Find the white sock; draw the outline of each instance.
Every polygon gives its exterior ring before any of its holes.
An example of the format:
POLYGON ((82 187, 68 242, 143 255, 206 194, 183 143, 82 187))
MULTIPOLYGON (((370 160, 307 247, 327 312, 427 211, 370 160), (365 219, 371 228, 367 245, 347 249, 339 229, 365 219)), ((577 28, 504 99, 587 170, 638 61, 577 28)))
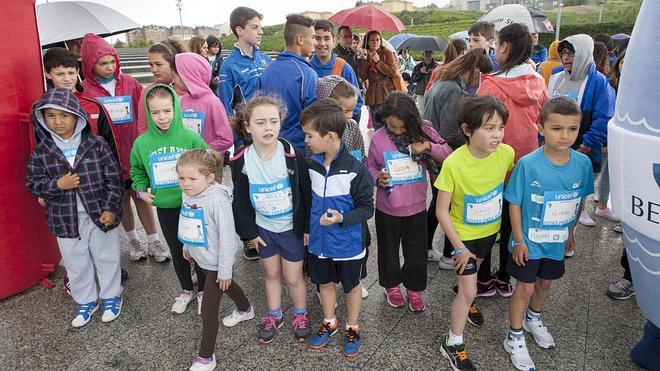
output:
POLYGON ((345 327, 346 327, 346 330, 350 330, 348 329, 352 328, 356 330, 359 330, 359 326, 357 324, 355 325, 350 325, 347 323, 345 327))
POLYGON ((130 241, 134 241, 139 239, 139 238, 135 229, 134 229, 130 231, 126 231, 127 236, 130 241))
POLYGON ((450 346, 458 345, 463 343, 463 335, 454 335, 450 330, 448 334, 447 345, 450 346))
POLYGON ((158 232, 153 234, 151 234, 147 235, 148 242, 151 243, 156 241, 160 241, 158 232))
POLYGON ((329 319, 324 319, 324 323, 336 324, 336 316, 335 318, 329 319))

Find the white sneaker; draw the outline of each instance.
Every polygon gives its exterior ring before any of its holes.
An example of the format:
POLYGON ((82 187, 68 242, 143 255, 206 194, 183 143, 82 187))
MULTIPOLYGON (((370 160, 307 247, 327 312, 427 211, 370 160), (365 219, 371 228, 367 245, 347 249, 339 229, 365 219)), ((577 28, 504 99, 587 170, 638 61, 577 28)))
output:
POLYGON ((593 227, 597 224, 595 222, 590 216, 587 212, 588 211, 583 210, 580 215, 579 220, 578 220, 580 224, 591 227, 593 227))
POLYGON ((203 292, 199 292, 196 294, 197 304, 197 314, 200 315, 201 315, 202 307, 203 296, 203 292))
POLYGON ((369 292, 368 291, 364 286, 363 284, 361 287, 361 295, 363 299, 368 297, 369 296, 369 292))
POLYGON ((619 222, 619 218, 613 213, 611 209, 607 208, 603 209, 596 208, 595 211, 595 215, 609 220, 615 222, 619 222))
POLYGON ((129 245, 128 250, 129 259, 133 261, 138 261, 144 259, 146 259, 147 256, 141 243, 139 240, 131 240, 133 241, 129 241, 129 245))
POLYGON ((192 291, 182 290, 179 296, 175 298, 175 301, 171 308, 171 312, 174 314, 181 314, 185 312, 189 303, 196 297, 192 291))
POLYGON ((113 298, 103 300, 104 310, 102 317, 102 322, 110 322, 116 319, 121 313, 122 306, 123 302, 121 295, 113 298))
POLYGON ((508 333, 504 340, 503 344, 505 351, 509 354, 511 362, 516 369, 523 371, 535 370, 535 366, 529 354, 526 344, 524 335, 512 337, 508 333))
POLYGON ((148 255, 153 257, 156 262, 161 263, 167 261, 170 257, 169 252, 165 248, 160 240, 156 240, 148 243, 148 247, 147 251, 148 255))
POLYGON ((453 270, 454 268, 454 262, 452 258, 447 258, 443 254, 438 262, 439 268, 445 270, 453 270))
POLYGON ((252 306, 250 306, 249 310, 244 312, 234 309, 231 314, 223 318, 222 322, 225 327, 233 327, 241 322, 250 320, 254 318, 254 310, 252 306))
POLYGON ((431 262, 439 262, 442 257, 442 254, 439 252, 433 249, 429 249, 431 250, 428 250, 428 256, 427 260, 431 262))
POLYGON ((201 357, 196 357, 194 362, 189 369, 189 371, 211 371, 215 369, 217 365, 217 364, 215 356, 214 354, 211 361, 209 361, 201 357))
POLYGON ((91 317, 97 310, 99 308, 98 301, 93 301, 95 302, 91 302, 83 304, 79 304, 76 309, 76 317, 72 320, 71 325, 75 328, 81 327, 85 325, 90 321, 91 317))
POLYGON ((540 319, 532 319, 531 321, 527 319, 527 315, 525 315, 525 319, 523 321, 523 329, 533 335, 535 341, 539 347, 546 349, 551 349, 555 347, 555 343, 553 337, 548 331, 547 327, 545 327, 540 319))

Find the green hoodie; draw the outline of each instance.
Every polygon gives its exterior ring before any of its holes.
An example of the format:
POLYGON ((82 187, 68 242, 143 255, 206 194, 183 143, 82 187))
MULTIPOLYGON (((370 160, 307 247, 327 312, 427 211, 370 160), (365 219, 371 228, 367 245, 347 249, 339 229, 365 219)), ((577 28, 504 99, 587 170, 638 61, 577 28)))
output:
POLYGON ((183 126, 182 111, 178 97, 171 87, 161 84, 157 84, 144 94, 144 101, 148 130, 136 139, 130 153, 132 188, 136 191, 144 191, 150 188, 150 192, 155 196, 153 206, 160 208, 176 208, 181 206, 182 198, 175 170, 176 160, 184 151, 207 147, 206 143, 196 134, 188 130, 183 126), (146 98, 150 91, 158 87, 164 87, 168 89, 173 97, 174 108, 173 119, 168 130, 164 133, 160 131, 152 120, 149 109, 146 103, 146 98))

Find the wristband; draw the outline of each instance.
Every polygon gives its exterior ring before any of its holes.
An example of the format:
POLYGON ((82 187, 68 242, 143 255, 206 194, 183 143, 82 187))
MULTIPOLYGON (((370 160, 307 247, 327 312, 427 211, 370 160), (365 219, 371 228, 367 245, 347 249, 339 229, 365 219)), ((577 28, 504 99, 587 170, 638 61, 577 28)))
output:
POLYGON ((524 239, 522 240, 518 242, 517 243, 514 239, 512 242, 512 247, 518 247, 524 245, 525 245, 525 243, 524 239))
POLYGON ((143 194, 147 193, 147 192, 143 190, 140 190, 136 192, 137 195, 139 199, 143 200, 144 202, 143 196, 142 198, 143 194))
POLYGON ((460 248, 458 249, 457 249, 451 252, 451 256, 452 256, 458 255, 462 253, 467 249, 463 248, 460 248))

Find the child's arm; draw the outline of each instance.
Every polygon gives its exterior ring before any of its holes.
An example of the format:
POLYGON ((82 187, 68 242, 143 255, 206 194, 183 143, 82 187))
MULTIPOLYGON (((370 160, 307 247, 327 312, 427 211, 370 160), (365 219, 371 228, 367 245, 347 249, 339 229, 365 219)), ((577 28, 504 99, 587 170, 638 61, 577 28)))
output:
POLYGON ((213 139, 209 141, 208 146, 213 149, 223 154, 233 145, 233 137, 226 111, 221 103, 216 101, 212 108, 212 116, 211 129, 213 133, 213 139))
POLYGON ((223 104, 226 112, 231 116, 234 112, 231 105, 233 97, 233 92, 234 80, 233 75, 229 67, 230 63, 225 62, 221 65, 219 78, 220 78, 219 86, 218 87, 218 91, 221 101, 223 104))
POLYGON ((303 94, 304 94, 302 98, 303 102, 303 108, 307 107, 317 99, 316 94, 316 87, 318 80, 318 75, 315 73, 311 73, 307 76, 303 76, 304 83, 303 90, 303 94))
POLYGON ((217 276, 218 280, 231 280, 232 276, 232 269, 235 262, 237 247, 234 239, 235 231, 231 200, 223 196, 214 203, 214 220, 217 226, 218 238, 218 265, 217 276))
POLYGON ((457 233, 453 224, 449 213, 452 195, 453 193, 439 190, 436 206, 436 216, 445 234, 450 241, 454 249, 454 253, 452 253, 454 259, 455 269, 459 274, 462 273, 470 258, 476 259, 476 256, 467 249, 457 233))
POLYGON ((303 234, 309 234, 310 226, 311 200, 311 181, 307 164, 303 153, 296 151, 296 161, 298 165, 298 174, 302 199, 300 201, 300 207, 302 207, 305 216, 304 219, 303 234))
POLYGON ((369 147, 369 152, 367 160, 367 168, 373 182, 377 184, 382 168, 383 170, 384 165, 382 161, 383 157, 382 152, 372 140, 369 147))
POLYGON ((374 212, 373 189, 373 183, 365 168, 361 166, 357 177, 354 178, 351 182, 351 191, 350 191, 353 201, 354 209, 343 214, 341 224, 342 226, 346 226, 365 222, 373 216, 374 212))
MULTIPOLYGON (((151 204, 147 198, 150 194, 146 193, 146 192, 150 185, 150 178, 144 163, 143 163, 139 152, 140 147, 136 141, 131 149, 130 158, 131 168, 130 173, 130 177, 132 181, 132 189, 138 193, 139 198, 151 204), (142 195, 144 192, 144 198, 142 195)), ((153 196, 151 194, 150 201, 153 202, 153 196)))
MULTIPOLYGON (((529 252, 523 236, 522 225, 521 206, 510 202, 509 206, 509 210, 513 236, 513 246, 511 254, 514 262, 520 266, 525 266, 525 262, 529 260, 529 252)), ((508 244, 508 241, 500 241, 500 244, 504 243, 508 244)))
POLYGON ((430 151, 428 151, 433 159, 437 161, 442 161, 446 158, 452 153, 452 149, 447 143, 430 124, 424 122, 423 129, 425 132, 431 139, 429 143, 430 147, 430 151))
POLYGON ((98 140, 103 174, 103 187, 105 188, 105 192, 103 192, 104 198, 102 202, 102 209, 115 214, 116 216, 121 210, 121 201, 124 188, 124 184, 122 180, 120 167, 110 149, 107 143, 103 140, 98 140))
POLYGON ((38 197, 48 200, 61 195, 64 191, 58 185, 58 178, 52 178, 46 170, 46 166, 40 160, 40 156, 33 151, 28 160, 28 163, 26 181, 26 186, 31 193, 38 197))
POLYGON ((233 160, 230 164, 233 188, 233 195, 232 208, 236 232, 243 241, 252 240, 258 237, 255 219, 255 212, 250 201, 249 190, 249 181, 246 175, 242 173, 242 167, 239 168, 237 164, 238 160, 233 160))

